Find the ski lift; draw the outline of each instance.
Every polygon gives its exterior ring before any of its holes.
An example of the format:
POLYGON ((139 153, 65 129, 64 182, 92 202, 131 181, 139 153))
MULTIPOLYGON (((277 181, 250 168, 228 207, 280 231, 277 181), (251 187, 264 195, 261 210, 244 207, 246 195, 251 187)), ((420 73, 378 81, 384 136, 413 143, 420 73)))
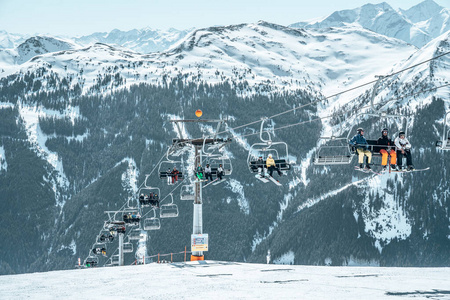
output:
POLYGON ((89 255, 86 259, 84 263, 85 267, 93 267, 97 266, 99 261, 98 257, 93 255, 89 255))
MULTIPOLYGON (((142 207, 157 206, 159 206, 160 194, 160 189, 155 187, 151 187, 146 185, 140 189, 138 193, 139 197, 139 202, 142 207)), ((145 183, 147 179, 148 178, 146 178, 145 183)))
POLYGON ((138 226, 141 218, 141 215, 137 212, 133 210, 132 211, 126 210, 124 210, 122 214, 122 218, 124 222, 127 226, 138 226))
POLYGON ((251 146, 249 152, 247 160, 247 164, 249 169, 251 173, 257 173, 261 172, 265 165, 267 157, 271 154, 275 162, 277 168, 281 171, 287 171, 291 169, 291 166, 288 161, 289 154, 288 153, 288 145, 284 142, 273 142, 270 133, 267 131, 263 131, 264 124, 268 119, 263 119, 261 123, 260 134, 261 143, 256 143, 251 146), (263 133, 266 133, 268 135, 268 139, 263 139, 263 133), (263 162, 257 160, 261 158, 263 162))
POLYGON ((195 200, 194 187, 193 185, 184 185, 181 187, 180 194, 180 200, 195 200))
POLYGON ((109 230, 102 230, 98 236, 97 237, 97 243, 109 243, 113 242, 114 238, 114 237, 110 232, 109 230))
POLYGON ((141 239, 141 229, 137 228, 132 230, 131 230, 128 236, 128 239, 131 240, 137 240, 141 239))
POLYGON ((183 162, 182 160, 178 161, 172 160, 169 157, 169 150, 166 154, 166 156, 167 160, 163 161, 159 164, 158 170, 159 178, 166 181, 168 185, 172 185, 177 183, 177 181, 182 181, 184 178, 184 171, 183 162), (178 165, 181 167, 177 168, 177 166, 178 165))
POLYGON ((160 221, 157 217, 156 219, 156 213, 154 208, 153 211, 153 217, 144 219, 144 224, 143 226, 144 230, 156 230, 160 229, 161 225, 160 226, 160 221))
POLYGON ((97 243, 95 244, 94 245, 92 250, 91 250, 94 255, 101 255, 106 256, 106 245, 103 243, 97 243))
POLYGON ((114 237, 117 233, 119 233, 124 234, 126 231, 125 222, 123 221, 107 221, 105 223, 107 227, 107 228, 114 237))
POLYGON ((170 194, 168 196, 170 200, 170 203, 166 204, 160 206, 160 218, 167 218, 174 217, 178 217, 178 209, 177 205, 173 203, 173 196, 174 195, 170 194))
POLYGON ((111 265, 119 265, 119 260, 120 262, 119 256, 117 253, 116 255, 112 255, 111 258, 111 265))
POLYGON ((354 156, 354 152, 352 151, 351 147, 348 143, 349 139, 349 136, 345 137, 340 137, 332 136, 330 137, 321 137, 318 139, 323 141, 320 145, 315 155, 313 163, 316 165, 341 165, 350 164, 354 156))
POLYGON ((450 111, 448 111, 445 116, 444 119, 444 126, 443 131, 442 140, 436 142, 436 147, 440 148, 442 150, 450 150, 450 129, 448 129, 449 125, 449 121, 450 111))
POLYGON ((133 245, 132 243, 128 241, 128 242, 123 243, 123 252, 125 253, 129 253, 133 252, 133 245))
POLYGON ((205 160, 205 164, 209 164, 211 168, 212 174, 213 175, 217 176, 217 170, 220 165, 221 165, 224 170, 224 176, 228 176, 231 175, 233 170, 231 160, 228 156, 224 155, 210 155, 212 156, 207 156, 205 160))

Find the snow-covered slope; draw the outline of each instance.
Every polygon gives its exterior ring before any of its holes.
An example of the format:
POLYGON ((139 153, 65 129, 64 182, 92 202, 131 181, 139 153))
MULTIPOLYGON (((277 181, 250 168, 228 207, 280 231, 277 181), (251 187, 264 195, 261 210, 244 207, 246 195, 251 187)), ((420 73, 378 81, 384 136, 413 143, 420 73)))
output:
POLYGON ((28 298, 35 299, 190 299, 206 298, 215 299, 369 299, 378 300, 394 296, 418 299, 448 299, 450 268, 399 268, 288 266, 209 261, 166 264, 155 264, 108 268, 101 268, 4 276, 0 276, 0 292, 3 300, 28 298))
POLYGON ((33 71, 41 67, 52 66, 52 71, 64 76, 71 74, 73 78, 72 85, 82 82, 84 92, 97 83, 98 76, 104 74, 116 75, 126 80, 127 85, 142 82, 161 84, 175 78, 182 78, 187 82, 205 82, 212 84, 229 81, 234 85, 244 82, 248 92, 257 91, 259 86, 266 85, 269 81, 274 90, 287 90, 306 88, 328 93, 358 84, 362 80, 372 79, 374 74, 383 74, 394 64, 415 52, 415 47, 399 41, 353 26, 343 28, 300 30, 260 21, 256 24, 245 24, 222 27, 213 27, 194 31, 168 51, 144 55, 122 50, 103 44, 96 44, 87 48, 37 56, 33 59, 17 68, 24 72, 33 71))
POLYGON ((367 4, 352 10, 337 11, 324 18, 308 22, 298 22, 289 26, 296 28, 316 28, 339 27, 350 24, 359 25, 365 28, 386 36, 397 38, 414 45, 420 48, 434 38, 449 30, 449 10, 438 5, 433 0, 428 0, 405 11, 396 11, 390 5, 385 2, 377 4, 367 4))

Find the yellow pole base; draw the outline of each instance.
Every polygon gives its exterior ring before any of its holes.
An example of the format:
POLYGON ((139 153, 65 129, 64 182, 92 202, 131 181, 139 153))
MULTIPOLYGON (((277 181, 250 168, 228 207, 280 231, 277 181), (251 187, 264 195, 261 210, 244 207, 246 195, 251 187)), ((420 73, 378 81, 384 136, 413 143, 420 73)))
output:
POLYGON ((191 255, 191 261, 203 261, 204 259, 204 255, 200 256, 197 256, 191 255))

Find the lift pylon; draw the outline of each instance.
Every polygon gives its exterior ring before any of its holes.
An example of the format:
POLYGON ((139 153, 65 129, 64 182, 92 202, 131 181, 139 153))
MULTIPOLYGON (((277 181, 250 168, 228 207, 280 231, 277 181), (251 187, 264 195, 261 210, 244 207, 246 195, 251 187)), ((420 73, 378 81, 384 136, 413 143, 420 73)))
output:
MULTIPOLYGON (((173 139, 173 144, 169 152, 174 152, 186 147, 194 147, 195 151, 194 169, 200 164, 202 163, 202 155, 206 153, 202 152, 209 146, 213 146, 213 148, 219 148, 233 141, 229 138, 218 138, 217 133, 224 122, 224 120, 205 120, 200 119, 196 120, 172 120, 169 122, 175 122, 180 138, 173 139), (196 138, 192 139, 185 138, 181 129, 181 123, 201 123, 217 123, 217 127, 215 133, 209 137, 196 138)), ((191 240, 195 237, 199 237, 206 236, 206 242, 208 236, 203 234, 202 207, 202 181, 196 178, 194 185, 193 229, 192 233, 191 240)), ((207 251, 207 244, 206 248, 198 247, 195 248, 191 243, 192 250, 191 261, 204 260, 204 255, 202 249, 206 249, 203 251, 207 251)))

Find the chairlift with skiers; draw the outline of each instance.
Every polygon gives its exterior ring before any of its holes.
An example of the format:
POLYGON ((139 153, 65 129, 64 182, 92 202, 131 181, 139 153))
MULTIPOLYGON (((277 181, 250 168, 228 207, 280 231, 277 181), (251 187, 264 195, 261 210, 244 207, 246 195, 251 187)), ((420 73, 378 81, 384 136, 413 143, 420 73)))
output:
POLYGON ((287 142, 274 142, 269 131, 264 130, 264 124, 268 118, 264 118, 261 123, 260 132, 260 138, 261 142, 253 144, 250 148, 247 160, 247 165, 251 173, 259 173, 254 176, 264 182, 272 181, 278 185, 282 185, 271 176, 267 174, 267 160, 269 159, 274 161, 273 169, 278 170, 279 174, 283 174, 283 171, 287 171, 291 170, 291 165, 288 161, 289 154, 287 142), (268 138, 264 139, 262 134, 267 134, 268 138))

